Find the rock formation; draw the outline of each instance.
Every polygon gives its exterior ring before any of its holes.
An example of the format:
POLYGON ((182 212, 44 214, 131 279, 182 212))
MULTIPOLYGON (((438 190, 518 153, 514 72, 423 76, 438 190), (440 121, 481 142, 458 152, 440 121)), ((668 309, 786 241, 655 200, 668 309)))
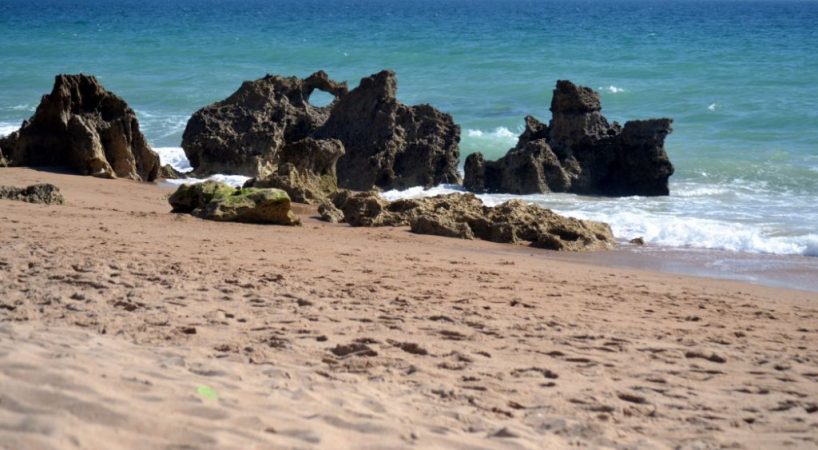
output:
POLYGON ((602 114, 599 94, 588 88, 576 86, 569 81, 560 80, 557 84, 551 103, 552 119, 547 126, 529 115, 525 120, 525 129, 518 139, 517 145, 498 161, 486 161, 480 152, 466 158, 464 186, 472 192, 502 192, 516 194, 527 194, 549 192, 567 192, 611 196, 642 195, 646 196, 669 195, 668 180, 674 170, 664 149, 664 140, 671 131, 671 119, 657 119, 629 121, 623 127, 614 121, 611 125, 602 114))
POLYGON ((208 181, 201 183, 180 186, 169 198, 173 212, 188 213, 207 220, 244 222, 287 225, 300 225, 300 219, 292 212, 290 199, 286 193, 279 189, 271 189, 249 188, 236 189, 226 184, 213 181, 208 181))
POLYGON ((0 199, 4 199, 22 201, 31 203, 50 204, 64 204, 64 198, 60 192, 58 187, 52 184, 37 184, 28 186, 24 188, 19 188, 11 186, 0 186, 0 199))
MULTIPOLYGON (((353 226, 397 226, 410 225, 411 232, 469 239, 477 238, 502 243, 521 243, 547 249, 573 251, 606 249, 612 247, 614 240, 610 227, 604 223, 574 219, 558 215, 550 210, 516 200, 511 200, 495 207, 487 207, 474 194, 451 194, 419 199, 410 199, 387 202, 375 192, 361 192, 339 191, 333 198, 334 206, 342 212, 344 221, 353 226)), ((332 221, 332 208, 326 207, 321 213, 325 220, 332 221)))
POLYGON ((187 174, 180 172, 175 169, 169 164, 164 164, 166 165, 161 166, 158 174, 158 178, 167 179, 187 179, 187 174))
POLYGON ((292 201, 311 204, 319 203, 337 191, 336 165, 337 161, 344 153, 344 148, 340 141, 333 139, 318 140, 310 138, 306 138, 294 143, 285 145, 279 153, 276 173, 265 178, 249 180, 244 187, 276 188, 281 189, 288 193, 292 201))
POLYGON ((397 83, 394 71, 383 71, 377 74, 362 79, 358 87, 339 99, 333 107, 328 120, 316 133, 318 137, 339 139, 344 145, 347 153, 338 161, 338 183, 340 187, 363 191, 378 187, 384 189, 403 189, 415 186, 431 187, 443 183, 456 183, 460 182, 457 170, 459 154, 460 127, 454 123, 450 115, 441 112, 428 105, 405 106, 396 99, 397 83))
POLYGON ((317 142, 338 140, 342 145, 344 152, 337 161, 338 186, 358 190, 404 188, 419 185, 430 187, 437 184, 458 182, 459 128, 448 114, 440 112, 428 105, 406 106, 397 101, 395 73, 384 71, 363 79, 358 87, 348 93, 346 83, 335 83, 323 72, 318 72, 303 80, 269 75, 259 80, 245 82, 238 91, 225 100, 206 107, 196 112, 190 120, 184 133, 182 146, 197 176, 204 176, 216 173, 241 174, 258 178, 280 177, 276 183, 283 183, 283 179, 304 175, 295 163, 295 169, 281 169, 283 150, 307 138, 313 138, 311 145, 297 147, 305 150, 314 149, 317 142), (325 108, 309 105, 309 96, 316 88, 334 95, 335 100, 325 108))
POLYGON ((58 75, 51 93, 44 96, 34 115, 22 124, 19 130, 0 140, 0 148, 11 166, 55 166, 66 167, 81 174, 110 178, 118 177, 152 182, 157 176, 159 168, 159 156, 150 149, 140 130, 136 115, 123 99, 104 89, 94 76, 81 75, 58 75))
POLYGON ((274 173, 278 162, 278 154, 285 145, 305 138, 327 120, 331 107, 315 107, 309 103, 310 96, 316 89, 332 94, 337 98, 347 92, 346 84, 333 82, 322 70, 305 79, 268 75, 258 80, 244 82, 236 92, 226 99, 201 109, 193 114, 184 131, 182 146, 197 177, 221 173, 239 174, 254 177, 263 177, 274 173))

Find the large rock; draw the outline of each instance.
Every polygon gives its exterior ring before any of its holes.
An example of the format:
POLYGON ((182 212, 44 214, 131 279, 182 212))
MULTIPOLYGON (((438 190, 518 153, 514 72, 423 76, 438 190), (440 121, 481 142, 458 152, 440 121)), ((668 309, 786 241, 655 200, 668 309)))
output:
POLYGON ((249 180, 244 187, 278 188, 287 192, 293 202, 316 204, 326 199, 337 191, 336 165, 338 158, 344 154, 344 148, 340 141, 334 139, 318 140, 311 138, 306 138, 291 144, 285 145, 279 155, 276 173, 264 178, 249 180))
POLYGON ((21 188, 10 186, 0 186, 0 199, 4 199, 22 201, 31 203, 50 204, 64 204, 64 199, 58 187, 52 184, 36 184, 21 188))
POLYGON ((362 191, 376 187, 384 189, 403 189, 414 186, 429 187, 443 183, 456 183, 460 181, 457 169, 459 154, 460 127, 454 123, 452 117, 428 105, 405 106, 396 99, 397 83, 394 71, 383 71, 362 79, 358 87, 339 99, 326 122, 315 134, 319 137, 339 139, 344 145, 346 153, 338 162, 338 182, 340 187, 362 191))
POLYGON ((34 115, 22 124, 19 130, 0 140, 0 148, 11 166, 55 166, 66 167, 81 174, 110 178, 118 177, 144 181, 153 181, 157 176, 159 169, 159 156, 151 150, 140 130, 136 115, 123 99, 104 89, 94 76, 81 75, 57 75, 51 94, 44 95, 34 115))
POLYGON ((374 192, 357 192, 340 191, 334 198, 334 206, 341 210, 345 221, 353 226, 395 226, 410 225, 411 232, 469 239, 478 238, 495 242, 523 244, 554 250, 575 251, 608 249, 613 246, 614 240, 610 227, 603 223, 565 217, 546 209, 517 200, 511 200, 495 207, 487 207, 474 194, 451 194, 419 199, 410 199, 388 202, 374 192))
POLYGON ((170 196, 169 200, 174 212, 187 213, 207 220, 289 225, 300 225, 300 219, 292 212, 290 199, 286 192, 279 189, 246 188, 236 189, 226 184, 212 181, 207 182, 181 186, 170 196))
POLYGON ((519 138, 517 145, 498 161, 488 161, 478 152, 466 158, 464 186, 473 192, 501 192, 517 194, 560 192, 614 196, 641 195, 652 196, 669 194, 668 181, 674 170, 664 148, 664 140, 671 131, 671 119, 658 119, 630 121, 623 127, 615 122, 610 124, 602 114, 599 95, 589 88, 577 86, 569 81, 557 81, 551 105, 552 119, 548 126, 530 116, 525 118, 525 129, 519 138))
POLYGON ((197 176, 205 176, 217 173, 239 174, 254 177, 264 177, 275 173, 278 162, 278 154, 285 145, 304 139, 327 120, 331 107, 319 107, 309 104, 309 98, 316 89, 339 97, 347 92, 346 84, 333 82, 322 70, 305 79, 269 75, 257 80, 244 82, 236 92, 224 100, 200 109, 189 120, 183 135, 182 146, 197 176))
MULTIPOLYGON (((340 187, 358 190, 405 188, 419 185, 428 187, 442 183, 457 183, 460 129, 450 116, 427 105, 405 106, 396 99, 396 75, 388 70, 362 79, 358 87, 348 93, 345 83, 335 83, 322 71, 303 80, 270 75, 260 80, 245 82, 238 91, 225 100, 199 110, 191 118, 184 133, 182 145, 197 175, 203 176, 215 173, 230 173, 262 178, 273 176, 294 177, 292 169, 280 174, 279 166, 284 164, 283 155, 285 149, 307 138, 313 138, 317 141, 336 140, 342 144, 345 152, 337 162, 337 180, 340 187), (325 108, 309 105, 309 96, 315 89, 324 90, 335 96, 335 100, 325 108)), ((294 164, 297 174, 302 175, 298 164, 294 164)), ((305 151, 313 147, 301 146, 305 151)))

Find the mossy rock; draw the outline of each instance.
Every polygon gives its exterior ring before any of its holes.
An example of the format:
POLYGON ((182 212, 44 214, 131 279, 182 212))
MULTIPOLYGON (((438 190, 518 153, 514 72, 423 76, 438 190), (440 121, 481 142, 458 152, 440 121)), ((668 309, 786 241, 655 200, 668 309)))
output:
POLYGON ((171 204, 173 212, 191 213, 197 209, 202 208, 216 198, 231 196, 236 190, 236 189, 224 183, 215 181, 206 181, 201 183, 181 185, 169 198, 169 203, 171 204))
POLYGON ((278 189, 243 188, 235 190, 228 195, 217 195, 203 208, 196 212, 198 216, 209 220, 275 224, 288 225, 300 225, 300 219, 291 210, 291 199, 285 191, 278 189))

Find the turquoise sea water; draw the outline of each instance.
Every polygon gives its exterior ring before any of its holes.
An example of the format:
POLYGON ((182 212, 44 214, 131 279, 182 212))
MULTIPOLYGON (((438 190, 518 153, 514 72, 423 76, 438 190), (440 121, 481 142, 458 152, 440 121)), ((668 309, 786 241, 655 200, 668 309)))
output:
MULTIPOLYGON (((244 81, 269 73, 305 76, 320 68, 354 86, 361 77, 389 67, 398 73, 400 99, 407 103, 426 102, 452 114, 462 128, 462 156, 478 150, 496 159, 514 144, 525 114, 549 120, 548 108, 555 79, 569 79, 601 91, 605 115, 614 120, 668 116, 676 121, 666 146, 678 172, 671 179, 671 197, 606 199, 559 194, 526 197, 561 212, 610 222, 619 238, 642 237, 657 245, 818 256, 818 56, 818 1, 718 1, 328 0, 193 0, 46 0, 0 0, 0 135, 14 129, 33 112, 41 95, 50 90, 55 73, 95 73, 107 87, 126 99, 137 112, 147 138, 155 148, 179 147, 186 120, 199 107, 228 96, 244 81)), ((489 196, 486 201, 500 201, 504 196, 489 196)))

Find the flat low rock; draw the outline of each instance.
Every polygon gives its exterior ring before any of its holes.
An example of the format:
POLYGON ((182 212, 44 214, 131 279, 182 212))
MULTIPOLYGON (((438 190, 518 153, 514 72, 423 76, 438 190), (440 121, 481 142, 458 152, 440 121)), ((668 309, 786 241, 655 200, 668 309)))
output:
MULTIPOLYGON (((413 233, 437 235, 465 239, 481 239, 501 243, 525 244, 541 248, 564 251, 602 250, 612 248, 615 240, 608 224, 562 216, 550 210, 518 200, 511 200, 494 207, 485 206, 474 194, 450 194, 419 199, 406 199, 390 202, 384 199, 376 192, 358 192, 340 191, 333 199, 335 208, 342 213, 344 222, 354 226, 409 226, 413 233)), ((328 214, 326 220, 338 220, 328 214)), ((327 211, 336 211, 328 206, 327 211)))
POLYGON ((279 189, 253 188, 236 189, 226 184, 213 181, 208 181, 201 183, 181 186, 170 196, 169 200, 174 212, 188 213, 206 220, 288 225, 300 225, 300 220, 291 209, 291 202, 287 193, 279 189))
POLYGON ((10 186, 0 186, 0 199, 4 199, 22 201, 31 203, 50 204, 64 204, 64 199, 58 187, 52 184, 36 184, 21 188, 10 186))
POLYGON ((54 166, 65 167, 77 173, 105 178, 126 178, 141 181, 152 181, 157 178, 160 166, 159 156, 149 146, 140 130, 136 114, 123 99, 108 91, 92 75, 56 75, 52 92, 44 96, 35 113, 29 120, 24 121, 20 129, 0 140, 0 159, 6 158, 8 166, 54 166))

